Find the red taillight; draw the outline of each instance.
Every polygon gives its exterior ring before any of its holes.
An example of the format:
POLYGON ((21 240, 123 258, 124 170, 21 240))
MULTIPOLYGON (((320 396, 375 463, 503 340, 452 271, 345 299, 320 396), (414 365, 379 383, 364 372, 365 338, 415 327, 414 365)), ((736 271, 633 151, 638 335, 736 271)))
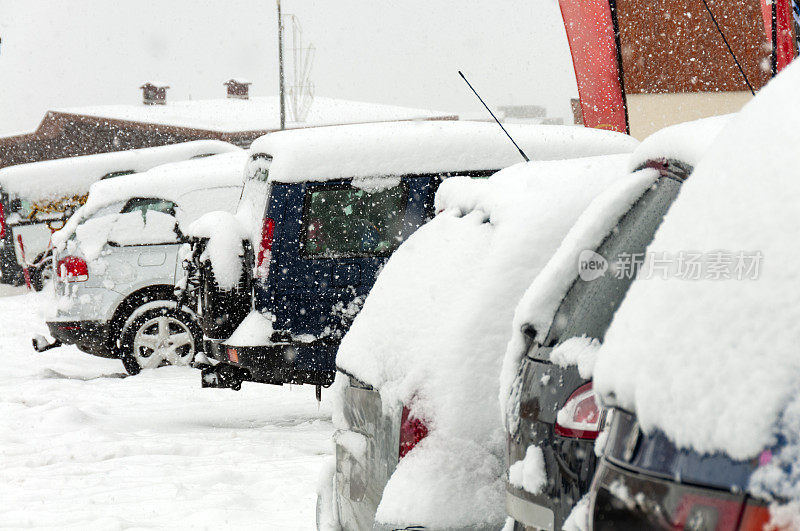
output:
POLYGON ((5 238, 6 234, 6 224, 3 204, 1 202, 0 204, 0 239, 1 239, 5 238))
POLYGON ((402 458, 415 447, 418 442, 428 435, 428 429, 424 422, 420 419, 414 417, 410 417, 410 411, 407 407, 403 407, 401 420, 400 431, 399 457, 402 458))
POLYGON ((751 502, 745 506, 745 508, 738 531, 761 531, 765 529, 772 529, 779 531, 786 528, 776 527, 766 527, 770 520, 770 514, 768 506, 760 504, 754 504, 751 502))
POLYGON ((601 411, 596 402, 591 381, 575 390, 557 415, 557 421, 555 425, 555 434, 565 437, 574 437, 584 439, 596 439, 600 430, 601 411))
POLYGON ((81 258, 73 256, 68 256, 58 262, 57 269, 57 274, 59 279, 65 282, 82 282, 88 280, 88 267, 86 262, 81 258))
POLYGON ((262 235, 256 262, 256 267, 255 276, 262 279, 267 278, 269 271, 269 266, 271 255, 275 226, 275 221, 271 218, 265 218, 262 227, 262 235))

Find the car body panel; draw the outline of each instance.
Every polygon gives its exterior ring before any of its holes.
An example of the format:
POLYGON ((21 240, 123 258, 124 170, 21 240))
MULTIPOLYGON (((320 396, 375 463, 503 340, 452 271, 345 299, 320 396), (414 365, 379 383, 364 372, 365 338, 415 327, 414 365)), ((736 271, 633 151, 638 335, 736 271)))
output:
POLYGON ((375 513, 382 497, 383 491, 399 460, 399 440, 401 408, 397 406, 395 415, 384 415, 382 401, 378 392, 352 378, 339 373, 339 377, 345 377, 348 381, 344 391, 342 412, 348 429, 338 430, 334 437, 336 445, 335 499, 341 526, 345 529, 373 529, 375 513), (353 448, 363 441, 363 452, 353 448))
MULTIPOLYGON (((587 282, 578 276, 563 298, 546 337, 541 345, 531 340, 527 355, 520 365, 514 396, 516 401, 509 406, 519 415, 510 415, 507 423, 508 439, 508 466, 523 458, 529 446, 536 445, 543 451, 548 482, 543 493, 535 496, 507 482, 507 496, 518 498, 506 503, 514 512, 509 515, 522 520, 526 514, 539 514, 543 508, 555 514, 555 528, 560 528, 572 508, 589 489, 596 464, 592 441, 556 435, 554 428, 557 414, 573 392, 590 380, 581 377, 576 366, 561 367, 551 363, 549 358, 552 348, 571 338, 583 336, 601 340, 635 276, 607 274, 587 282), (526 507, 528 503, 539 507, 526 507)), ((679 176, 663 170, 655 185, 644 192, 594 251, 611 262, 624 254, 642 256, 661 221, 675 198, 688 171, 677 166, 679 176)), ((536 523, 517 520, 528 525, 536 523)))

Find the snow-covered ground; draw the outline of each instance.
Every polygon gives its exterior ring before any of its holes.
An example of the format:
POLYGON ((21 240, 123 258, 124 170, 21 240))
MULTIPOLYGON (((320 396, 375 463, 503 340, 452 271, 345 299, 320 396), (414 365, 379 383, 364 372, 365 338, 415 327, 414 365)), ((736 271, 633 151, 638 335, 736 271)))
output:
POLYGON ((162 528, 240 528, 307 529, 315 527, 316 480, 324 457, 332 452, 329 401, 316 404, 313 387, 278 387, 246 383, 240 391, 201 389, 197 370, 167 367, 126 378, 120 361, 91 357, 70 346, 39 354, 32 351, 30 336, 47 331, 39 312, 48 304, 47 296, 5 286, 0 289, 0 527, 50 527, 83 529, 162 528))

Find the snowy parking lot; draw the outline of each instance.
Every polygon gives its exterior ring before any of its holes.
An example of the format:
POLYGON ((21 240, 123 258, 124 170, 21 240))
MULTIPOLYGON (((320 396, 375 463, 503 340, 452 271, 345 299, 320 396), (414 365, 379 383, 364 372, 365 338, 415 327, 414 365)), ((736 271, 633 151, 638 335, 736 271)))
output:
POLYGON ((60 527, 84 528, 177 527, 304 529, 314 528, 317 478, 323 459, 332 452, 329 399, 317 404, 312 387, 245 384, 240 392, 200 388, 199 372, 188 368, 166 367, 127 378, 120 361, 92 357, 68 346, 37 354, 31 349, 31 334, 47 332, 40 312, 49 302, 47 291, 38 294, 3 286, 0 299, 0 527, 60 527))

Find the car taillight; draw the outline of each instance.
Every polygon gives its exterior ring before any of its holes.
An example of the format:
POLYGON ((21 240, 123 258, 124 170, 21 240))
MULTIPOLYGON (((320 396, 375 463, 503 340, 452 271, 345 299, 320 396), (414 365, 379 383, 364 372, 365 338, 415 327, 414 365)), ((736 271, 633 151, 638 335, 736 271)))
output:
POLYGON ((587 439, 597 439, 600 429, 601 411, 596 402, 591 381, 575 390, 557 415, 557 421, 555 425, 555 433, 560 436, 587 439))
MULTIPOLYGON (((750 500, 746 505, 738 531, 760 531, 767 529, 767 525, 770 520, 770 513, 767 505, 760 504, 750 500)), ((773 529, 779 531, 783 528, 777 527, 771 527, 768 529, 773 529)))
POLYGON ((0 203, 0 239, 1 239, 5 238, 6 232, 6 224, 5 219, 4 208, 2 203, 0 203))
POLYGON ((255 277, 264 279, 268 277, 269 271, 275 226, 275 221, 271 218, 265 218, 263 223, 261 240, 257 257, 256 264, 255 277))
POLYGON ((57 269, 57 274, 59 279, 65 282, 82 282, 88 280, 88 267, 86 262, 81 258, 73 256, 68 256, 58 262, 57 269))
POLYGON ((420 419, 410 416, 410 410, 404 406, 402 412, 400 431, 399 457, 402 458, 415 447, 417 443, 427 436, 428 430, 424 422, 420 419))

